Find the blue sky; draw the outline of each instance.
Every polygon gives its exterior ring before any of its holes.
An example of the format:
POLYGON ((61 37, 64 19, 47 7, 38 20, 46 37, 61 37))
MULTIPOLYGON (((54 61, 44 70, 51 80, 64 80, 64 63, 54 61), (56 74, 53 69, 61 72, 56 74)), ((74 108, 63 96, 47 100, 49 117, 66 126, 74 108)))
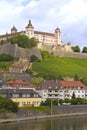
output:
POLYGON ((45 31, 54 33, 54 30, 58 27, 61 29, 62 33, 62 40, 64 44, 68 42, 72 42, 72 46, 79 45, 81 49, 82 48, 85 46, 87 47, 87 0, 0 0, 0 34, 3 34, 7 32, 10 33, 10 29, 14 26, 13 25, 20 31, 25 29, 25 27, 28 23, 29 19, 31 19, 33 25, 37 31, 45 31))

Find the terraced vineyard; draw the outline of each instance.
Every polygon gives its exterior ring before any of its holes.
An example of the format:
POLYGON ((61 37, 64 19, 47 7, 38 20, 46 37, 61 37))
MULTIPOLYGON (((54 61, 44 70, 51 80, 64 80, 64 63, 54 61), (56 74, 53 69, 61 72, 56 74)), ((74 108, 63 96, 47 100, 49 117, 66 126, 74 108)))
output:
POLYGON ((43 60, 44 61, 38 62, 33 63, 32 70, 37 73, 38 76, 47 77, 49 77, 58 78, 59 76, 66 77, 66 76, 73 77, 77 74, 79 77, 87 77, 87 58, 79 59, 81 58, 77 58, 61 57, 51 57, 51 58, 43 60))

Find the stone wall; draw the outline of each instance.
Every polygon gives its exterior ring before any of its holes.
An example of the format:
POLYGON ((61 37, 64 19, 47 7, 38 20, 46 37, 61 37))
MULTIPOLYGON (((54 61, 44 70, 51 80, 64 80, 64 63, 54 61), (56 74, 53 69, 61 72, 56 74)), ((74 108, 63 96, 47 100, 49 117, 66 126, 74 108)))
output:
POLYGON ((0 45, 0 54, 4 54, 2 53, 6 54, 10 54, 15 57, 29 58, 27 59, 29 59, 32 54, 36 56, 41 60, 42 60, 42 59, 39 49, 36 47, 35 47, 31 49, 25 49, 20 47, 16 44, 6 43, 7 44, 0 45))
POLYGON ((54 107, 55 111, 60 114, 69 114, 82 113, 87 113, 87 105, 66 105, 64 106, 60 106, 54 107))
POLYGON ((35 78, 32 77, 28 74, 23 73, 23 74, 9 73, 2 73, 0 78, 5 81, 5 79, 10 79, 11 78, 17 80, 26 80, 24 81, 29 82, 33 80, 35 78))
MULTIPOLYGON (((53 55, 61 57, 69 57, 82 58, 87 58, 87 53, 83 53, 75 52, 71 52, 59 51, 53 51, 53 53, 52 51, 53 55)), ((51 53, 51 52, 50 51, 50 53, 51 53)))

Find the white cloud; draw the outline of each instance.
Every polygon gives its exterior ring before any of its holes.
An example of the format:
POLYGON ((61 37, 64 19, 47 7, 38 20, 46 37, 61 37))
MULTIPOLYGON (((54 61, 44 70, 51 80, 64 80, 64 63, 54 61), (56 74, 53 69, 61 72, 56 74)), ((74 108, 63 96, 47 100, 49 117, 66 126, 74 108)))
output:
POLYGON ((86 21, 87 13, 87 1, 85 0, 48 0, 50 1, 44 0, 5 0, 0 0, 0 33, 2 33, 9 30, 13 26, 11 25, 16 25, 19 30, 25 29, 24 28, 28 22, 29 19, 31 19, 33 24, 35 28, 36 29, 44 31, 48 31, 48 32, 52 31, 53 32, 56 27, 59 26, 63 33, 63 38, 64 42, 68 42, 69 41, 73 42, 73 44, 78 43, 81 47, 81 43, 82 44, 87 46, 86 30, 87 20, 86 21))

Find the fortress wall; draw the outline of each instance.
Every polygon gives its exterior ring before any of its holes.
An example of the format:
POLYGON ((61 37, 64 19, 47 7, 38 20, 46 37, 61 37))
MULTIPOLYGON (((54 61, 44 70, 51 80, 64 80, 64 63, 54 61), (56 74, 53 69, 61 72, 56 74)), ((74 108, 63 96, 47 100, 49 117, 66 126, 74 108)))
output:
POLYGON ((29 59, 32 54, 36 56, 41 60, 42 60, 42 59, 39 49, 38 49, 35 47, 31 49, 27 49, 19 47, 17 44, 6 43, 6 44, 0 46, 0 54, 4 54, 3 53, 5 54, 9 54, 15 57, 29 58, 27 59, 29 59))
POLYGON ((82 58, 87 58, 87 53, 83 53, 75 52, 70 52, 58 51, 53 51, 53 55, 61 57, 69 57, 82 58))
POLYGON ((0 54, 12 54, 10 55, 15 56, 15 45, 9 44, 11 43, 5 43, 7 44, 0 45, 0 54))

